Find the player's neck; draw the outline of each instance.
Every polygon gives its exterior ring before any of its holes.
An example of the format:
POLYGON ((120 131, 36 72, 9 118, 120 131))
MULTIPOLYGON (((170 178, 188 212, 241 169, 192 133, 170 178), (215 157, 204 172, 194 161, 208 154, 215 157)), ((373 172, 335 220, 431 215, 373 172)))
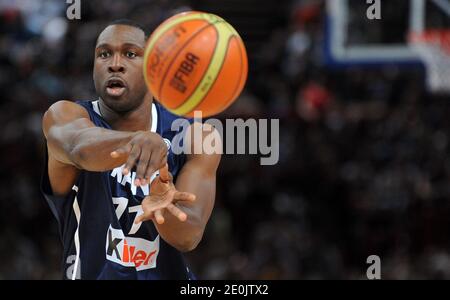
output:
POLYGON ((102 116, 114 130, 125 131, 135 131, 150 130, 152 121, 151 108, 152 110, 152 98, 146 99, 135 109, 131 111, 124 113, 118 113, 107 106, 105 104, 100 98, 99 102, 99 109, 102 116))

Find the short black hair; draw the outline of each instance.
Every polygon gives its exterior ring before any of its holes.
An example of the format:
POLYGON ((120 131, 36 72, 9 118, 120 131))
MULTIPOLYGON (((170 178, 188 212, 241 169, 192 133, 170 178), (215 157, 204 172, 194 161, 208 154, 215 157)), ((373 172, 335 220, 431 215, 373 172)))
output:
POLYGON ((125 25, 134 27, 139 29, 143 31, 145 35, 146 40, 147 39, 150 33, 143 25, 136 22, 132 20, 128 19, 117 19, 107 24, 107 25, 105 28, 112 25, 125 25))

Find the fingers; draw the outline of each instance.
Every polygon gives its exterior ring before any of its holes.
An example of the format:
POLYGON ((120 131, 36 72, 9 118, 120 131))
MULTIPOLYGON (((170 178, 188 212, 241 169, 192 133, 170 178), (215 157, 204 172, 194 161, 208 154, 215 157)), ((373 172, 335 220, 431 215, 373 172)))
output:
MULTIPOLYGON (((136 224, 149 220, 154 219, 156 220, 158 224, 162 224, 166 221, 162 214, 163 209, 159 209, 154 212, 150 212, 145 214, 142 214, 135 219, 134 223, 136 224)), ((176 217, 179 221, 184 222, 187 220, 187 214, 173 204, 169 204, 166 208, 170 213, 176 217)))
POLYGON ((165 220, 163 216, 163 210, 159 209, 154 212, 154 215, 157 223, 161 225, 162 224, 163 224, 165 220))
POLYGON ((132 148, 128 157, 128 159, 123 170, 123 174, 126 175, 129 173, 135 164, 141 153, 141 150, 139 146, 135 145, 136 146, 132 146, 132 148))
POLYGON ((172 203, 169 203, 166 207, 155 208, 148 210, 140 215, 136 217, 134 223, 137 224, 141 222, 142 222, 153 219, 159 224, 161 224, 165 223, 165 219, 163 215, 165 209, 169 210, 170 213, 176 217, 179 221, 184 222, 187 220, 188 215, 179 208, 172 203))
POLYGON ((187 217, 187 214, 185 213, 180 209, 173 204, 169 204, 167 207, 167 208, 169 211, 171 213, 176 217, 182 222, 186 221, 187 217))
POLYGON ((181 192, 177 191, 176 193, 175 191, 174 197, 173 195, 174 200, 181 201, 185 201, 194 202, 196 198, 196 196, 194 194, 186 192, 181 192))
POLYGON ((170 181, 169 173, 168 169, 168 165, 169 164, 165 163, 164 167, 163 167, 159 170, 160 176, 161 181, 166 182, 170 181))
MULTIPOLYGON (((118 158, 127 159, 122 173, 127 176, 131 171, 132 168, 136 166, 136 174, 135 185, 138 186, 149 183, 147 182, 156 171, 167 163, 167 146, 159 135, 147 132, 141 132, 134 137, 130 142, 110 153, 111 157, 116 159, 118 158)), ((169 181, 168 176, 163 175, 164 181, 169 181)), ((168 174, 168 170, 167 172, 163 174, 168 174)))
POLYGON ((144 213, 135 218, 135 219, 134 223, 137 224, 141 222, 143 222, 154 218, 154 213, 152 212, 148 212, 150 213, 144 213))
POLYGON ((154 172, 155 172, 162 166, 166 165, 167 163, 167 152, 165 152, 159 155, 154 153, 151 156, 150 161, 147 167, 147 172, 146 170, 145 178, 150 179, 154 172))
POLYGON ((146 175, 146 171, 148 164, 150 156, 151 155, 149 151, 142 151, 139 160, 138 165, 137 165, 135 185, 137 186, 141 185, 145 185, 147 183, 145 175, 146 175))

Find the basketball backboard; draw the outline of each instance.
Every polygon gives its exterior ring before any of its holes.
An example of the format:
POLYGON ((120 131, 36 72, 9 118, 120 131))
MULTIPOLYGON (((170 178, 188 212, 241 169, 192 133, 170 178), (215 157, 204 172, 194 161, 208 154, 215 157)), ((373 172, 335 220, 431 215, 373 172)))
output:
POLYGON ((325 41, 325 47, 326 61, 329 66, 379 65, 394 64, 403 65, 422 63, 419 54, 408 44, 408 37, 411 32, 421 32, 430 28, 445 28, 450 29, 450 0, 379 0, 378 4, 379 12, 378 18, 370 18, 368 11, 378 0, 328 0, 325 41))

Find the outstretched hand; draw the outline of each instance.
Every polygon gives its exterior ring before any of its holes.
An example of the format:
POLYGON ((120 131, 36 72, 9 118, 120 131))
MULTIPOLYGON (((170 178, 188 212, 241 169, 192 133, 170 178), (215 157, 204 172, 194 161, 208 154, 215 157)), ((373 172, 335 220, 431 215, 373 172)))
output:
POLYGON ((139 131, 135 133, 133 138, 125 145, 110 153, 110 157, 117 159, 127 159, 123 170, 123 174, 126 175, 130 173, 133 167, 136 167, 136 175, 134 184, 137 186, 146 185, 148 184, 153 173, 164 166, 167 161, 167 146, 160 135, 147 131, 139 131))
POLYGON ((135 223, 137 223, 149 220, 155 219, 158 224, 163 224, 165 221, 164 214, 166 210, 176 217, 179 221, 183 222, 187 220, 187 214, 175 205, 177 201, 185 201, 194 202, 196 197, 191 193, 177 191, 169 175, 167 164, 162 168, 160 170, 160 175, 153 180, 150 187, 150 195, 144 198, 141 204, 143 210, 143 214, 136 218, 135 223))

